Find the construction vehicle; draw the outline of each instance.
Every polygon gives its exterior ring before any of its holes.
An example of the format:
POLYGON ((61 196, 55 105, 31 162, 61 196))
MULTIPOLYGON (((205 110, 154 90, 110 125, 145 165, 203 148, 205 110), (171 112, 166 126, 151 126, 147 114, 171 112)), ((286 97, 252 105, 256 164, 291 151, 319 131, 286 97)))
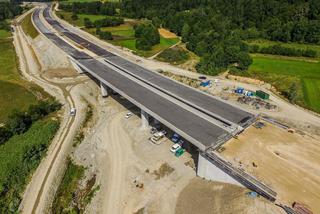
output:
POLYGON ((156 144, 157 142, 158 141, 162 139, 166 134, 166 132, 167 131, 163 130, 155 133, 154 134, 150 139, 152 142, 156 144))
POLYGON ((182 148, 178 149, 175 153, 175 156, 178 157, 180 157, 182 155, 184 155, 182 154, 186 151, 182 148))

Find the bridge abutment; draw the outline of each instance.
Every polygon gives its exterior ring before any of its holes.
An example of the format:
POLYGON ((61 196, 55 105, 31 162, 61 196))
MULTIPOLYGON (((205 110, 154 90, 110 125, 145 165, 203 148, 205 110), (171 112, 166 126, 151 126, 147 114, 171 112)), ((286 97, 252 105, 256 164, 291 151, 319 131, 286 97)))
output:
POLYGON ((226 173, 216 166, 208 159, 199 152, 198 162, 197 171, 197 175, 202 178, 204 178, 207 180, 209 180, 221 182, 233 184, 243 187, 243 185, 226 173))

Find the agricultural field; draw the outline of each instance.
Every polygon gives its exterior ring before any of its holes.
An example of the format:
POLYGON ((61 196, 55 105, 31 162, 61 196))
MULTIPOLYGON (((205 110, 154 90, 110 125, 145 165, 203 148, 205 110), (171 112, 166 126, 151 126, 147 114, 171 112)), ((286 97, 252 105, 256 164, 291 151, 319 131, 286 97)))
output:
POLYGON ((254 54, 252 56, 253 60, 253 64, 249 68, 248 72, 241 74, 248 76, 260 79, 270 83, 275 86, 278 90, 284 94, 293 94, 294 96, 292 101, 302 106, 312 110, 316 112, 320 112, 320 61, 308 61, 291 57, 281 57, 269 55, 254 54))
POLYGON ((309 49, 313 50, 317 52, 317 56, 320 57, 320 45, 305 44, 293 43, 288 43, 278 42, 266 40, 251 40, 246 42, 251 45, 257 45, 261 48, 268 47, 273 45, 277 45, 278 44, 284 47, 299 49, 303 49, 304 50, 309 49))
POLYGON ((19 205, 21 200, 21 195, 32 173, 36 168, 45 154, 50 143, 59 127, 59 122, 50 118, 45 118, 34 123, 28 131, 20 135, 16 135, 11 138, 4 144, 0 146, 0 155, 1 159, 0 166, 0 192, 2 193, 0 196, 0 213, 9 213, 9 209, 13 213, 17 211, 19 205))
POLYGON ((34 85, 22 79, 19 73, 18 66, 18 62, 13 44, 11 38, 6 37, 11 36, 10 32, 7 32, 1 29, 0 34, 0 97, 0 101, 1 105, 0 112, 0 123, 3 123, 6 119, 11 113, 13 109, 25 110, 32 104, 37 103, 37 97, 41 96, 45 96, 41 89, 34 85))
MULTIPOLYGON (((151 51, 147 51, 137 50, 135 47, 136 40, 134 36, 134 31, 133 26, 139 22, 138 20, 125 20, 125 23, 119 26, 113 27, 104 27, 100 29, 103 31, 110 31, 114 39, 107 41, 115 45, 127 48, 131 50, 136 54, 141 56, 148 57, 152 56, 159 52, 168 48, 180 41, 180 38, 174 37, 166 38, 160 34, 160 44, 153 46, 151 51)), ((93 22, 98 19, 102 19, 106 16, 100 15, 96 15, 78 14, 79 20, 72 20, 71 17, 72 14, 69 12, 60 11, 56 13, 59 17, 63 16, 65 20, 72 24, 80 27, 84 27, 84 18, 89 18, 93 22)), ((84 28, 84 30, 96 36, 95 32, 97 30, 93 28, 88 29, 84 28)))

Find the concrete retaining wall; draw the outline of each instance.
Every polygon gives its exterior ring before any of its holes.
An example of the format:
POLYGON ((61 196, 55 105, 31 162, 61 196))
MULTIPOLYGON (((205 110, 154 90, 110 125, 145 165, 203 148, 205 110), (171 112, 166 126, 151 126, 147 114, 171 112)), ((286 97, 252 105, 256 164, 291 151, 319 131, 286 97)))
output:
POLYGON ((203 156, 199 153, 198 163, 197 174, 198 176, 206 179, 209 180, 227 183, 234 184, 243 187, 243 185, 241 184, 233 178, 217 167, 209 160, 205 157, 203 156))

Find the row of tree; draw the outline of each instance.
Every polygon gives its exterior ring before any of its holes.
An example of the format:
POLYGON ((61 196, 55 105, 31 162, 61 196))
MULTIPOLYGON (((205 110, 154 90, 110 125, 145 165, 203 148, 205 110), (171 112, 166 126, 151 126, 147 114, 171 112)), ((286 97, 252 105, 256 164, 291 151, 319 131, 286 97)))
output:
POLYGON ((86 14, 96 14, 107 15, 112 16, 116 14, 116 7, 118 7, 118 3, 108 2, 103 2, 98 1, 94 2, 75 2, 71 4, 67 3, 60 3, 60 9, 77 14, 85 13, 86 14))
POLYGON ((9 19, 11 19, 16 16, 22 13, 22 8, 18 3, 14 2, 0 2, 0 29, 10 30, 8 29, 10 29, 9 25, 6 20, 9 19))
POLYGON ((124 23, 124 19, 119 17, 104 17, 106 18, 95 20, 93 23, 90 19, 86 18, 84 20, 84 24, 86 28, 90 28, 97 27, 95 28, 107 27, 118 26, 124 23))
POLYGON ((22 8, 18 3, 12 2, 8 2, 4 1, 6 2, 0 2, 0 21, 4 21, 4 20, 13 18, 15 16, 21 14, 22 10, 22 8))
POLYGON ((11 137, 15 135, 21 134, 25 132, 31 127, 32 123, 61 108, 61 104, 59 102, 55 101, 41 101, 36 105, 31 105, 26 112, 16 111, 13 112, 9 117, 8 121, 6 122, 5 126, 0 127, 0 145, 4 143, 11 137))
POLYGON ((306 49, 301 49, 289 47, 286 47, 279 44, 275 44, 277 45, 273 45, 265 47, 259 47, 259 45, 250 45, 249 47, 249 51, 252 53, 273 54, 271 55, 293 56, 298 57, 309 57, 313 58, 317 57, 317 52, 314 50, 308 48, 306 49))

